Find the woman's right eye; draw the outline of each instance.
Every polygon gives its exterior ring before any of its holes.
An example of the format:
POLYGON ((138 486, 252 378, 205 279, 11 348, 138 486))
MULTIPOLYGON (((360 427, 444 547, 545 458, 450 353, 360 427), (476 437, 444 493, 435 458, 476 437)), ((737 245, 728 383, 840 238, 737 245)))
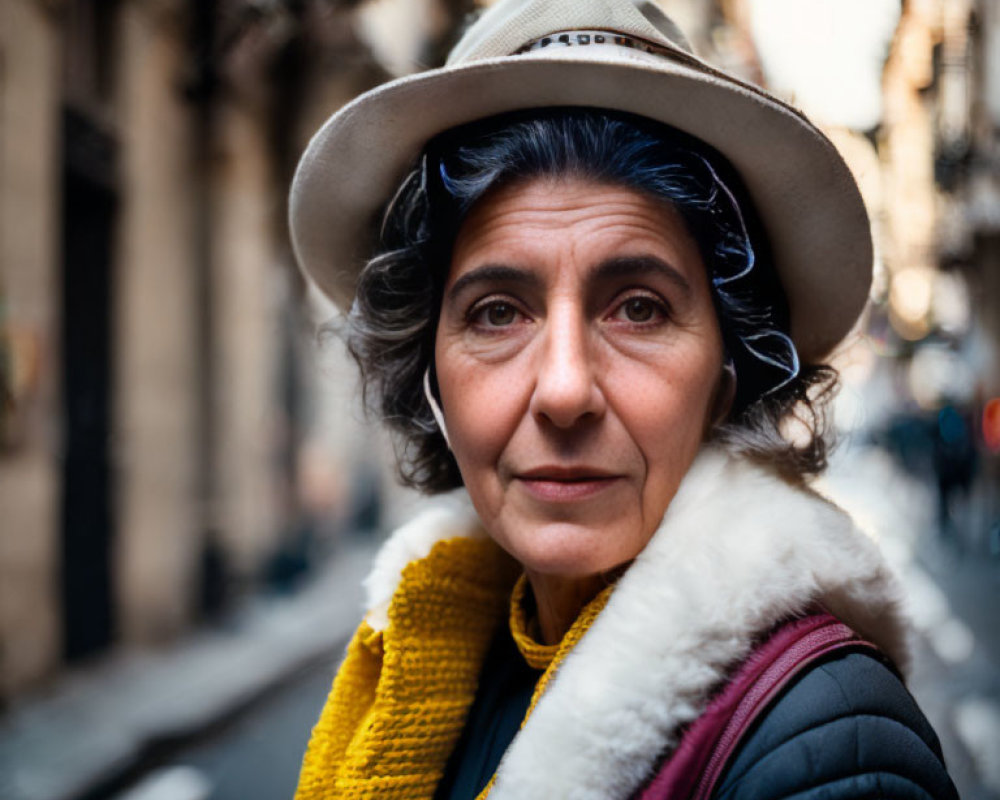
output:
POLYGON ((485 328, 500 328, 510 326, 516 322, 519 314, 518 310, 512 303, 501 300, 495 300, 482 303, 473 308, 469 316, 472 323, 485 328))

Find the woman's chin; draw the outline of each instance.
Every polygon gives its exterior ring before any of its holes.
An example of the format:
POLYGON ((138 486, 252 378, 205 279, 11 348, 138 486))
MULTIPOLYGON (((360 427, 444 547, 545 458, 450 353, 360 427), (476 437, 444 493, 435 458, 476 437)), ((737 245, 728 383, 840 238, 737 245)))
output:
POLYGON ((494 537, 502 547, 520 563, 529 574, 569 580, 583 580, 612 571, 621 565, 634 559, 649 538, 640 532, 618 535, 604 526, 589 526, 564 522, 552 522, 543 524, 522 523, 508 535, 494 537))

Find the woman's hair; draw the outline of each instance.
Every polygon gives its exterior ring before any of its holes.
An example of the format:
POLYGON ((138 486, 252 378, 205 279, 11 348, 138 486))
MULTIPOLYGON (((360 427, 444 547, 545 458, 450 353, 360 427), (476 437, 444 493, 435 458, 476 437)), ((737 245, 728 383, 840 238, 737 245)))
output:
POLYGON ((470 208, 489 191, 518 180, 566 175, 624 186, 668 201, 680 212, 697 244, 706 267, 728 361, 736 375, 736 390, 732 410, 710 436, 729 450, 773 466, 785 477, 796 481, 825 469, 828 449, 827 410, 837 385, 837 372, 825 364, 801 365, 788 333, 788 304, 766 248, 768 244, 738 177, 725 159, 702 142, 666 126, 626 114, 586 109, 564 109, 511 114, 454 129, 433 139, 386 209, 374 256, 362 271, 347 322, 347 347, 360 366, 366 407, 380 415, 397 434, 399 473, 404 483, 431 493, 457 488, 462 482, 458 467, 437 425, 423 391, 424 372, 432 365, 435 331, 455 237, 470 208), (790 437, 788 426, 799 428, 790 437))

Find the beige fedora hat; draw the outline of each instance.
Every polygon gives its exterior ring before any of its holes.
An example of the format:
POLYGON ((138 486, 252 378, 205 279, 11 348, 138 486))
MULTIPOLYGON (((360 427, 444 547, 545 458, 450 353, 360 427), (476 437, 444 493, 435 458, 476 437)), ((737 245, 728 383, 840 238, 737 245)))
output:
POLYGON ((292 243, 301 269, 342 309, 350 308, 358 275, 371 251, 376 219, 429 139, 448 128, 510 111, 564 106, 604 108, 638 114, 683 130, 719 150, 741 175, 770 240, 773 257, 791 308, 791 336, 805 362, 826 355, 853 327, 867 299, 871 279, 872 249, 869 221, 856 184, 834 146, 804 115, 756 86, 725 73, 696 57, 675 24, 649 0, 498 0, 463 36, 442 68, 394 80, 365 93, 334 113, 313 137, 299 163, 289 196, 292 243))

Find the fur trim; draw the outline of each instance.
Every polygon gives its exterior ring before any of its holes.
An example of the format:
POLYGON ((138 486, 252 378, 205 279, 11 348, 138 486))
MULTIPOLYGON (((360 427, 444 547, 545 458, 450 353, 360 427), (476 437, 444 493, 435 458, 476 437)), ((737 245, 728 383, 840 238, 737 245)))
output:
MULTIPOLYGON (((575 649, 568 655, 528 721, 503 757, 491 799, 558 798, 588 799, 628 797, 650 777, 659 759, 677 743, 677 729, 699 716, 710 695, 731 668, 747 657, 755 637, 816 602, 885 651, 902 669, 907 664, 906 631, 896 584, 873 542, 859 531, 844 512, 809 490, 791 486, 763 468, 706 447, 690 469, 656 533, 619 582, 604 610, 575 649)), ((418 550, 428 552, 436 535, 428 531, 418 550)))

